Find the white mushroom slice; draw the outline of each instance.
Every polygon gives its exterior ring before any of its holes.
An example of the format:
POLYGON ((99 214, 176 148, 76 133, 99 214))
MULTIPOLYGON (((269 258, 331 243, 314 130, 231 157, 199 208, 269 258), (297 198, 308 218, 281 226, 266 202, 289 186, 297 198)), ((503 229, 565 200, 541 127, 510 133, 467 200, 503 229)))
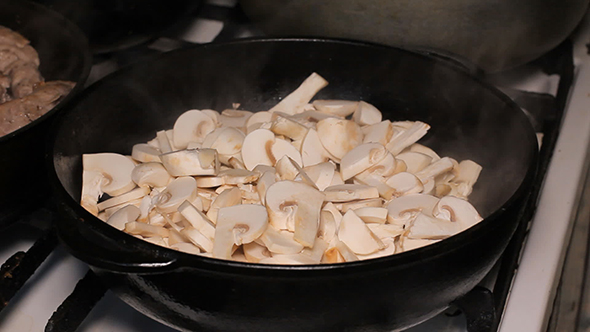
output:
POLYGON ((388 238, 394 238, 400 235, 406 231, 403 226, 392 224, 386 224, 370 223, 366 225, 377 237, 384 241, 388 238))
POLYGON ((335 238, 342 215, 336 210, 335 212, 339 214, 336 218, 332 211, 326 210, 321 210, 320 215, 320 223, 317 236, 325 241, 329 243, 335 238), (338 219, 338 224, 336 223, 336 219, 338 219))
POLYGON ((239 156, 240 158, 239 158, 236 156, 233 156, 228 159, 228 163, 232 168, 237 169, 246 169, 246 168, 241 159, 241 155, 241 153, 237 156, 239 156))
POLYGON ((389 120, 385 120, 380 122, 370 125, 362 127, 361 129, 364 135, 363 143, 379 143, 385 145, 390 141, 393 135, 393 130, 391 122, 389 120))
POLYGON ((429 178, 428 180, 427 178, 423 184, 423 189, 421 193, 424 194, 430 195, 434 195, 435 193, 436 186, 436 182, 433 178, 429 178))
POLYGON ((314 100, 312 103, 316 110, 320 112, 338 116, 341 117, 346 117, 354 113, 358 106, 359 102, 355 101, 343 100, 314 100))
POLYGON ((145 143, 147 144, 147 145, 156 149, 159 151, 159 145, 157 137, 154 137, 153 139, 145 143))
MULTIPOLYGON (((321 262, 325 264, 343 263, 345 260, 338 250, 334 245, 325 251, 321 262)), ((349 248, 348 250, 353 256, 354 254, 349 248)), ((340 241, 335 240, 338 242, 340 241)))
POLYGON ((355 214, 362 220, 366 223, 375 223, 384 224, 387 219, 388 212, 387 208, 379 207, 363 207, 354 210, 355 214))
POLYGON ((169 230, 168 244, 171 246, 178 243, 185 243, 188 241, 187 240, 180 232, 180 230, 177 230, 173 228, 168 228, 169 230))
POLYGON ((291 238, 286 234, 282 233, 278 231, 273 227, 269 226, 260 237, 261 242, 266 246, 271 253, 282 254, 295 254, 300 252, 303 250, 304 246, 291 238))
POLYGON ((377 175, 370 174, 368 175, 362 175, 362 178, 356 177, 354 179, 355 184, 367 185, 375 188, 378 192, 379 196, 386 200, 390 200, 394 195, 395 191, 392 187, 388 186, 385 182, 385 178, 377 175))
POLYGON ((221 124, 221 127, 231 127, 238 128, 243 131, 245 130, 247 121, 254 113, 249 111, 231 109, 227 109, 222 111, 219 117, 219 120, 221 124))
POLYGON ((370 199, 366 199, 348 202, 342 203, 338 203, 334 204, 336 208, 342 212, 343 213, 347 212, 349 210, 355 210, 359 208, 366 207, 381 207, 383 204, 383 200, 380 198, 374 198, 370 199))
POLYGON ((198 247, 191 243, 184 242, 181 242, 170 245, 170 248, 179 251, 191 254, 199 254, 201 251, 198 247))
POLYGON ((419 213, 412 223, 408 233, 407 232, 407 237, 411 239, 444 239, 460 232, 464 230, 461 223, 444 220, 428 216, 422 213, 419 213))
POLYGON ((141 143, 139 144, 135 144, 132 148, 132 155, 131 153, 132 158, 140 162, 160 162, 159 156, 161 153, 158 149, 151 146, 147 144, 141 143))
POLYGON ((475 184, 482 170, 482 166, 470 160, 464 160, 459 163, 458 170, 458 175, 451 181, 458 184, 457 189, 456 188, 458 194, 463 197, 466 197, 470 195, 474 184, 475 184), (462 187, 461 184, 466 184, 462 187))
POLYGON ((357 146, 344 155, 341 160, 340 167, 340 172, 343 180, 345 181, 362 172, 375 165, 385 158, 389 153, 383 145, 379 143, 365 143, 357 146))
POLYGON ((181 230, 180 233, 196 246, 203 252, 212 252, 213 248, 213 244, 212 240, 193 227, 188 226, 181 230))
POLYGON ((336 228, 336 230, 339 226, 342 218, 342 214, 341 213, 337 206, 331 202, 327 202, 324 206, 321 211, 324 212, 331 214, 331 217, 334 221, 336 228))
POLYGON ((173 176, 186 176, 215 175, 219 172, 219 162, 216 149, 200 149, 190 150, 186 150, 180 150, 160 155, 163 164, 167 171, 173 176))
POLYGON ((291 181, 280 181, 273 184, 267 189, 265 201, 269 216, 270 223, 277 229, 288 229, 289 219, 294 224, 294 239, 304 246, 311 247, 318 232, 320 212, 324 199, 324 194, 312 187, 303 183, 291 181))
POLYGON ((296 121, 289 117, 289 115, 279 112, 273 113, 273 119, 270 130, 274 132, 277 135, 282 135, 289 138, 293 140, 300 140, 304 138, 309 128, 302 124, 296 121))
POLYGON ((339 162, 344 155, 362 142, 363 136, 359 125, 352 121, 343 119, 332 118, 328 118, 317 122, 317 132, 319 139, 323 146, 329 153, 334 160, 334 161, 339 162))
POLYGON ((274 166, 276 160, 272 160, 271 149, 275 141, 275 136, 272 131, 265 129, 257 129, 247 135, 243 141, 241 154, 246 169, 253 170, 258 165, 274 166))
POLYGON ((216 128, 216 122, 207 113, 194 109, 185 112, 178 117, 173 127, 174 137, 174 145, 180 149, 185 149, 189 142, 203 142, 205 136, 216 128))
POLYGON ((139 209, 133 205, 128 205, 119 209, 110 216, 106 222, 108 224, 120 230, 124 230, 126 222, 136 221, 141 213, 139 209))
POLYGON ((268 123, 272 122, 272 117, 273 113, 266 111, 259 111, 261 112, 256 112, 249 117, 246 123, 246 127, 248 128, 256 124, 268 123))
POLYGON ((304 167, 304 170, 307 175, 314 183, 317 188, 321 191, 328 187, 332 184, 332 180, 334 176, 335 171, 335 167, 333 163, 329 162, 323 162, 318 164, 306 167, 304 167))
POLYGON ((403 252, 420 248, 429 245, 433 244, 441 240, 418 239, 413 239, 405 238, 401 244, 401 248, 403 252))
POLYGON ((83 200, 87 197, 93 200, 100 198, 103 192, 112 196, 116 196, 129 191, 136 186, 131 177, 131 173, 135 165, 130 159, 123 155, 114 153, 97 153, 95 154, 85 154, 82 156, 83 170, 83 179, 82 196, 83 200))
POLYGON ((195 199, 197 190, 196 180, 191 177, 178 177, 169 183, 165 189, 154 198, 155 206, 160 212, 167 213, 175 212, 180 205, 186 200, 191 201, 195 199))
POLYGON ((279 160, 285 156, 287 156, 294 161, 300 166, 303 164, 301 155, 299 151, 287 141, 282 139, 276 138, 274 143, 272 145, 270 151, 271 161, 275 161, 275 165, 277 160, 279 160))
POLYGON ((257 192, 259 196, 259 199, 263 205, 266 205, 266 199, 265 201, 266 193, 267 189, 273 184, 277 181, 274 171, 267 171, 262 174, 258 180, 256 187, 257 192))
POLYGON ((216 223, 219 209, 224 207, 228 207, 241 204, 241 192, 238 187, 233 187, 232 189, 226 190, 219 194, 211 204, 210 208, 208 209, 207 216, 213 223, 216 223))
POLYGON ((342 177, 340 173, 341 172, 335 171, 332 179, 329 186, 340 185, 344 184, 344 180, 343 182, 342 177))
POLYGON ((249 262, 254 263, 258 263, 262 260, 271 257, 271 253, 266 247, 254 242, 243 245, 243 251, 246 258, 249 262))
POLYGON ((311 258, 314 262, 315 264, 319 264, 325 251, 328 249, 329 243, 327 242, 323 239, 318 237, 317 239, 316 237, 314 244, 312 248, 305 248, 301 251, 301 255, 307 256, 311 258))
POLYGON ((198 189, 199 188, 213 188, 221 186, 225 184, 224 178, 220 177, 195 177, 198 189))
POLYGON ((142 198, 149 193, 149 189, 140 187, 141 188, 136 188, 126 193, 107 199, 97 204, 98 211, 100 211, 135 200, 142 198))
POLYGON ((220 208, 218 213, 213 250, 213 257, 217 258, 230 259, 233 245, 239 246, 243 244, 252 242, 263 234, 268 225, 268 216, 265 207, 261 205, 237 205, 233 206, 220 208))
POLYGON ((375 252, 385 247, 379 238, 373 234, 363 221, 356 215, 354 211, 350 210, 344 214, 339 227, 338 234, 339 240, 344 243, 356 254, 360 254, 367 255, 375 252))
POLYGON ((223 155, 235 155, 241 151, 243 142, 245 137, 244 133, 238 129, 231 127, 223 127, 214 130, 205 137, 201 147, 206 148, 217 149, 218 154, 223 155))
POLYGON ((294 265, 310 265, 319 263, 312 258, 306 255, 298 254, 290 254, 286 255, 282 254, 276 254, 269 258, 265 258, 258 263, 263 264, 271 264, 294 265))
POLYGON ((202 109, 201 112, 206 115, 210 117, 212 119, 216 126, 217 127, 221 126, 220 119, 220 113, 214 110, 210 109, 202 109))
POLYGON ((422 183, 414 174, 407 172, 401 172, 394 175, 387 179, 385 183, 390 187, 394 189, 394 196, 397 197, 409 194, 420 193, 424 188, 422 183))
POLYGON ((357 261, 359 260, 358 258, 352 249, 346 245, 343 241, 338 241, 338 239, 335 243, 335 245, 338 250, 340 254, 343 258, 345 262, 357 261))
POLYGON ((358 174, 355 177, 362 180, 368 177, 382 177, 386 178, 389 177, 397 172, 404 171, 406 170, 398 167, 400 163, 397 162, 396 158, 394 158, 392 154, 388 152, 379 162, 358 174))
POLYGON ((218 176, 224 179, 224 184, 229 185, 236 185, 240 184, 251 183, 257 181, 260 175, 260 173, 243 169, 227 169, 229 170, 220 171, 218 176))
POLYGON ((147 242, 161 246, 166 247, 168 247, 167 240, 167 238, 163 238, 162 236, 151 236, 149 237, 143 237, 142 239, 147 242))
POLYGON ((175 225, 173 226, 178 226, 174 223, 172 223, 172 221, 165 217, 165 215, 158 213, 154 211, 154 212, 149 215, 149 218, 148 223, 151 225, 160 226, 164 226, 169 223, 175 225))
POLYGON ((430 165, 433 160, 433 158, 425 154, 418 152, 414 152, 410 151, 408 152, 403 152, 396 156, 396 160, 400 160, 405 162, 407 168, 407 172, 414 174, 422 170, 429 165, 430 165))
POLYGON ((427 182, 428 179, 432 179, 437 176, 453 169, 454 165, 449 157, 445 157, 434 162, 425 168, 415 174, 418 179, 423 183, 427 182))
POLYGON ((184 201, 178 208, 178 212, 195 228, 203 234, 211 239, 213 239, 215 235, 215 227, 208 217, 200 211, 193 205, 188 201, 184 201))
POLYGON ((329 152, 325 149, 321 142, 317 132, 315 129, 309 129, 302 141, 301 150, 300 148, 303 165, 306 167, 315 165, 329 160, 330 156, 329 152))
POLYGON ((280 112, 293 115, 294 114, 301 113, 304 109, 307 103, 312 99, 314 95, 328 84, 326 80, 316 73, 313 73, 303 81, 301 85, 268 111, 271 112, 280 112))
POLYGON ((284 156, 280 159, 279 159, 275 165, 276 171, 279 176, 281 180, 294 180, 299 173, 299 169, 295 165, 288 156, 284 156))
POLYGON ((413 144, 409 147, 409 151, 414 152, 421 153, 431 157, 432 158, 432 162, 434 162, 440 159, 440 156, 433 150, 421 144, 417 143, 416 143, 414 144, 413 144))
POLYGON ((364 101, 359 101, 357 108, 353 114, 352 119, 354 121, 358 124, 362 126, 367 125, 372 125, 381 122, 382 118, 382 113, 373 105, 364 101))
POLYGON ((199 142, 189 142, 187 145, 186 149, 199 149, 203 148, 203 144, 199 142))
POLYGON ((404 225, 410 221, 420 212, 424 213, 427 215, 433 215, 433 210, 439 199, 434 196, 422 194, 412 194, 392 199, 387 205, 388 213, 388 224, 404 225))
POLYGON ((158 131, 156 137, 158 142, 159 150, 163 153, 168 153, 173 151, 173 149, 168 137, 168 136, 165 131, 158 131))
POLYGON ((316 124, 320 121, 327 118, 344 118, 344 117, 321 112, 314 110, 305 110, 307 111, 293 115, 292 118, 297 120, 308 127, 315 128, 316 124))
POLYGON ((366 199, 375 198, 379 197, 379 193, 377 189, 373 187, 365 185, 353 184, 341 184, 343 185, 338 185, 327 187, 324 191, 326 201, 335 202, 345 202, 362 199, 366 199))
MULTIPOLYGON (((106 209, 102 211, 102 212, 107 219, 109 218, 116 212, 120 209, 128 205, 132 205, 139 208, 141 203, 142 202, 144 198, 149 198, 149 196, 145 196, 141 198, 129 201, 124 204, 120 204, 106 209)), ((144 220, 140 220, 139 216, 136 221, 146 221, 144 220)))
POLYGON ((417 121, 412 124, 412 126, 399 135, 395 137, 389 142, 387 143, 386 148, 395 156, 399 154, 403 150, 411 145, 415 143, 423 137, 431 127, 427 124, 419 121, 417 121))
POLYGON ((395 254, 396 252, 395 240, 392 238, 386 238, 382 240, 385 246, 385 248, 374 253, 367 255, 358 255, 357 257, 361 260, 363 260, 377 258, 388 256, 395 254))
POLYGON ((152 210, 153 209, 152 198, 150 195, 145 195, 141 200, 139 205, 137 206, 140 210, 140 216, 138 217, 138 221, 146 221, 149 214, 152 210))
POLYGON ((167 185, 172 179, 172 178, 168 172, 162 164, 158 162, 147 162, 138 165, 134 168, 131 174, 131 178, 138 186, 143 187, 162 187, 167 185))
POLYGON ((168 237, 169 233, 168 229, 164 228, 164 227, 147 224, 135 221, 130 221, 125 224, 124 231, 129 234, 136 235, 140 235, 146 237, 157 236, 168 237))
POLYGON ((466 200, 452 196, 445 196, 438 201, 438 203, 434 206, 432 215, 438 218, 451 221, 460 224, 463 229, 467 229, 481 221, 483 219, 472 205, 466 200))

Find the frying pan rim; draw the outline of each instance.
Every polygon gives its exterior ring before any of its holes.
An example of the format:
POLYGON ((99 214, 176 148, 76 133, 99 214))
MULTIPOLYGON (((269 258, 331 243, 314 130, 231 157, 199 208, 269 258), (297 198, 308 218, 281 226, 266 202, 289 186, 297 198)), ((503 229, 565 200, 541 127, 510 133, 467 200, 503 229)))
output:
MULTIPOLYGON (((215 47, 224 47, 248 43, 295 43, 299 42, 314 43, 336 43, 362 47, 392 49, 444 66, 470 80, 498 98, 508 107, 514 110, 518 117, 521 117, 528 133, 530 149, 528 156, 530 164, 517 189, 499 208, 476 225, 460 233, 433 244, 399 254, 361 261, 332 264, 310 265, 277 265, 239 262, 206 257, 186 253, 163 247, 138 239, 114 228, 99 219, 84 209, 68 194, 58 178, 53 162, 54 153, 55 133, 62 124, 59 120, 52 133, 48 160, 51 170, 52 185, 57 188, 62 197, 62 202, 78 216, 89 222, 94 231, 108 236, 122 239, 145 252, 160 252, 171 258, 169 264, 163 267, 155 268, 151 266, 139 267, 137 273, 157 273, 185 268, 192 268, 217 272, 265 277, 269 273, 276 277, 276 272, 286 277, 318 277, 324 272, 345 269, 347 273, 377 271, 382 267, 393 268, 422 263, 426 260, 432 260, 441 255, 458 250, 474 239, 485 235, 484 228, 491 229, 500 226, 492 224, 502 216, 503 211, 517 203, 532 183, 537 165, 538 155, 534 130, 520 107, 506 95, 489 83, 462 70, 440 58, 402 48, 367 42, 333 38, 273 37, 266 38, 255 37, 225 42, 216 42, 194 46, 156 55, 142 61, 143 65, 164 58, 171 57, 180 52, 189 52, 195 49, 203 49, 215 47)), ((95 83, 76 97, 80 100, 100 87, 103 83, 108 82, 120 75, 124 75, 135 65, 129 65, 95 83)), ((89 257, 78 257, 88 262, 89 257)), ((74 109, 75 102, 68 107, 74 109)), ((66 115, 67 111, 61 113, 62 117, 66 115)))

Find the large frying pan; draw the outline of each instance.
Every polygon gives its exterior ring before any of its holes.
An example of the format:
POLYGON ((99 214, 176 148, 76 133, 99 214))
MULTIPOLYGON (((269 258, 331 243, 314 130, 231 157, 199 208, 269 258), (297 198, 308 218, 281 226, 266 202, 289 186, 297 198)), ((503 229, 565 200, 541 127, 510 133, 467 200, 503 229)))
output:
POLYGON ((18 32, 30 40, 32 46, 37 50, 40 60, 40 72, 46 80, 68 80, 76 82, 76 87, 55 107, 41 118, 22 128, 0 138, 0 206, 0 228, 9 224, 25 211, 42 205, 49 195, 45 169, 43 164, 47 131, 54 116, 75 94, 81 91, 90 69, 91 59, 86 38, 76 26, 62 16, 38 4, 22 0, 0 0, 0 24, 18 32))
POLYGON ((525 114, 508 98, 492 87, 438 59, 393 48, 343 41, 292 39, 268 39, 204 45, 163 55, 115 73, 86 90, 71 108, 64 113, 53 133, 50 166, 55 172, 53 182, 61 217, 56 224, 61 240, 75 256, 88 263, 106 284, 127 303, 157 320, 183 331, 389 331, 414 325, 444 310, 450 303, 468 292, 487 274, 505 248, 515 229, 535 171, 537 148, 535 134, 525 114), (272 266, 223 261, 181 253, 144 242, 113 228, 91 215, 78 205, 81 187, 81 154, 110 151, 128 154, 133 143, 150 140, 156 131, 172 126, 177 116, 187 109, 198 108, 224 109, 239 101, 245 110, 265 110, 291 91, 314 70, 331 82, 317 98, 364 99, 377 106, 391 120, 409 119, 425 121, 433 126, 423 143, 446 155, 459 159, 470 158, 483 165, 483 171, 471 199, 486 219, 467 231, 427 247, 379 259, 324 266, 272 266))

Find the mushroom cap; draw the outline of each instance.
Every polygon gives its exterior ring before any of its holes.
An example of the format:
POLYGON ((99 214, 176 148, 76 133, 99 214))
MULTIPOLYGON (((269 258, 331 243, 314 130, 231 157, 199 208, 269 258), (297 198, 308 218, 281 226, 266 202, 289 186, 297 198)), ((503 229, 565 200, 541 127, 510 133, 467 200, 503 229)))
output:
POLYGON ((174 176, 188 176, 211 175, 216 175, 219 169, 219 162, 216 149, 185 149, 162 154, 160 156, 162 163, 168 172, 174 176))
POLYGON ((245 136, 242 146, 241 156, 247 170, 251 170, 258 165, 274 166, 275 162, 271 158, 271 148, 275 141, 275 136, 273 132, 267 129, 257 129, 245 136))
POLYGON ((140 216, 141 212, 139 208, 133 205, 128 205, 119 209, 110 216, 106 222, 108 224, 120 230, 124 230, 126 222, 136 221, 139 216, 140 216))
POLYGON ((344 215, 339 226, 338 235, 339 240, 346 244, 355 254, 367 255, 375 252, 385 247, 384 246, 380 239, 374 235, 361 219, 357 216, 353 210, 349 210, 344 215))
POLYGON ((411 194, 392 199, 387 205, 388 213, 388 223, 394 224, 405 223, 412 219, 420 212, 421 212, 427 215, 432 215, 434 207, 438 203, 439 199, 434 196, 423 194, 411 194))
POLYGON ((131 177, 131 174, 136 165, 127 157, 123 155, 115 153, 97 153, 95 154, 85 154, 82 156, 83 168, 84 171, 99 172, 104 179, 99 183, 101 191, 112 196, 116 196, 129 191, 136 186, 131 177))
POLYGON ((196 197, 197 191, 197 187, 196 180, 191 177, 178 177, 170 182, 162 192, 155 197, 155 205, 161 212, 168 213, 176 211, 179 206, 186 200, 192 201, 196 197))
POLYGON ((350 201, 363 199, 378 198, 379 194, 378 190, 374 187, 369 186, 360 184, 343 184, 327 187, 324 191, 326 201, 335 202, 346 202, 350 201))
POLYGON ((315 100, 311 103, 315 109, 320 112, 338 116, 341 117, 346 117, 354 113, 358 106, 358 101, 342 100, 315 100))
POLYGON ((353 121, 357 123, 362 126, 367 125, 372 125, 381 122, 382 118, 382 113, 373 105, 364 101, 360 101, 352 117, 353 121))
POLYGON ((461 224, 464 229, 466 229, 474 225, 483 219, 473 205, 466 200, 452 196, 446 196, 441 198, 433 208, 433 216, 461 224))
POLYGON ((302 141, 300 150, 301 152, 303 167, 312 166, 324 162, 328 161, 330 157, 330 153, 326 150, 322 144, 317 131, 314 129, 309 129, 302 141))
POLYGON ((243 244, 252 242, 263 234, 268 225, 268 216, 265 206, 254 204, 238 205, 220 208, 218 213, 213 250, 213 257, 219 258, 230 259, 233 245, 239 246, 243 244))
POLYGON ((342 157, 340 165, 340 170, 342 178, 345 181, 380 162, 389 153, 383 145, 379 143, 364 143, 357 146, 348 152, 342 157))
POLYGON ((147 162, 136 165, 131 174, 132 179, 138 186, 161 187, 166 186, 170 182, 172 178, 166 169, 161 163, 157 162, 147 162))
POLYGON ((328 118, 317 122, 317 131, 319 139, 323 146, 338 163, 344 155, 362 142, 363 136, 360 126, 354 122, 349 120, 334 118, 328 118))
POLYGON ((202 142, 206 135, 211 132, 216 128, 216 123, 211 117, 211 116, 199 110, 193 109, 185 112, 178 117, 173 127, 173 141, 175 146, 180 149, 185 149, 189 142, 202 142))

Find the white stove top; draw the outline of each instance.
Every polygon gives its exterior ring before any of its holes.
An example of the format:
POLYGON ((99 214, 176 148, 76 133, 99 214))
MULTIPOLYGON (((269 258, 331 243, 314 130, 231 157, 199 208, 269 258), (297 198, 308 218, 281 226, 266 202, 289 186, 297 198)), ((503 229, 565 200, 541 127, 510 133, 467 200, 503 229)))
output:
MULTIPOLYGON (((590 142, 590 113, 586 105, 590 105, 590 59, 585 45, 590 39, 590 16, 586 18, 575 39, 575 51, 576 77, 564 118, 563 124, 540 198, 539 204, 506 307, 499 332, 545 331, 558 279, 562 266, 566 242, 570 235, 572 222, 579 199, 579 188, 587 169, 586 155, 590 142)), ((89 268, 58 247, 40 267, 33 276, 0 314, 0 332, 43 332, 51 315, 71 292, 89 268)), ((110 331, 123 332, 170 332, 174 330, 148 318, 125 304, 108 291, 106 295, 96 306, 78 330, 80 332, 110 331)), ((42 232, 26 224, 16 224, 6 231, 0 233, 0 262, 4 262, 18 250, 26 251, 42 232)), ((557 79, 537 72, 529 72, 527 68, 521 68, 510 73, 504 73, 496 79, 510 82, 509 86, 530 91, 555 93, 557 79)), ((438 331, 445 332, 466 332, 464 315, 450 317, 442 314, 408 331, 415 332, 438 331)), ((203 43, 211 41, 221 28, 218 21, 198 19, 190 28, 184 38, 188 41, 203 43)), ((234 0, 209 0, 213 4, 233 6, 234 0)))

